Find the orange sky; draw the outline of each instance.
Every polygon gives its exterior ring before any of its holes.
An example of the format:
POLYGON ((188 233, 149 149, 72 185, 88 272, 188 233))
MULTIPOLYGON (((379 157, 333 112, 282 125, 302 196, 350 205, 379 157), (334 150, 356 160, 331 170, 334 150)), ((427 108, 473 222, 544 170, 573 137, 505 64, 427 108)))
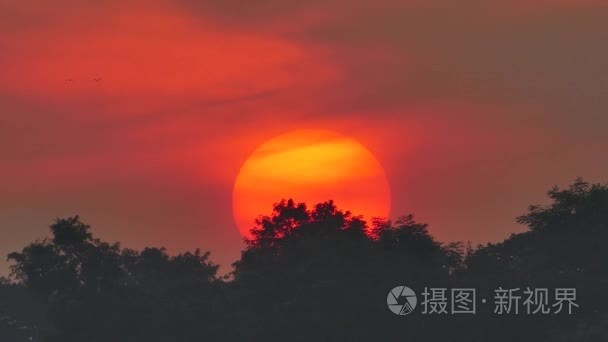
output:
POLYGON ((246 3, 231 0, 123 1, 112 0, 100 3, 72 0, 0 0, 0 254, 6 254, 47 233, 47 227, 56 216, 80 214, 100 238, 120 241, 126 246, 166 245, 171 252, 201 247, 212 251, 212 258, 226 266, 237 258, 243 246, 232 219, 231 196, 234 179, 247 156, 264 141, 294 129, 328 129, 353 138, 370 150, 384 167, 390 184, 393 216, 413 212, 441 240, 497 241, 520 229, 512 220, 530 204, 543 201, 543 193, 554 184, 565 185, 579 175, 593 181, 605 181, 608 163, 605 157, 608 101, 608 7, 604 1, 494 1, 468 0, 447 4, 443 1, 263 0, 246 3))

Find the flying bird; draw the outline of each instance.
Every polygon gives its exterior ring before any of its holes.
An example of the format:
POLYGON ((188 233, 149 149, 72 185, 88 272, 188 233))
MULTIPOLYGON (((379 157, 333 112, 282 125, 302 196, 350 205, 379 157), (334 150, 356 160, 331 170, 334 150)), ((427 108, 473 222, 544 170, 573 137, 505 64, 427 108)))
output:
POLYGON ((94 78, 92 79, 96 82, 99 82, 103 79, 101 78, 94 78))

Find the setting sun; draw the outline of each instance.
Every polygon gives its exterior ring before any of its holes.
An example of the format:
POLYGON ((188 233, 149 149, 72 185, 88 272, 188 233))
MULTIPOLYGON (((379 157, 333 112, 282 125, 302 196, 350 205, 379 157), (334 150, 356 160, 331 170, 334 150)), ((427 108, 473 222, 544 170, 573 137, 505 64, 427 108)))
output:
POLYGON ((373 217, 387 217, 390 209, 390 196, 389 185, 382 167, 370 151, 354 140, 333 132, 320 130, 298 130, 275 138, 263 144, 252 153, 243 165, 235 182, 233 196, 233 210, 236 223, 241 234, 246 237, 250 236, 249 230, 253 227, 253 221, 259 214, 270 214, 272 205, 282 199, 292 198, 298 202, 306 202, 309 206, 324 201, 333 200, 339 208, 346 208, 357 215, 363 215, 365 220, 369 220, 373 217))

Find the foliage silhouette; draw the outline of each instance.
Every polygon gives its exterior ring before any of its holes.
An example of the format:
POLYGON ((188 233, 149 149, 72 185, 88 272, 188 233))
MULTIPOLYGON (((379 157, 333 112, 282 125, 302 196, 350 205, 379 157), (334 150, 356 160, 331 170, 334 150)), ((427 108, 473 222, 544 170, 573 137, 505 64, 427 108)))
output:
MULTIPOLYGON (((562 190, 556 187, 547 193, 552 202, 547 206, 534 205, 529 207, 528 213, 517 218, 518 222, 527 226, 530 230, 519 234, 514 234, 503 242, 479 247, 467 256, 465 278, 479 286, 491 287, 504 286, 559 287, 577 289, 577 302, 582 309, 573 316, 559 316, 534 318, 535 329, 529 329, 530 321, 520 321, 520 331, 526 332, 528 337, 532 332, 539 334, 538 339, 554 340, 603 341, 608 338, 608 295, 605 291, 608 287, 608 250, 605 246, 608 239, 608 187, 600 184, 592 185, 578 178, 568 189, 562 190)), ((496 324, 497 331, 501 331, 503 335, 512 336, 519 330, 512 325, 508 326, 496 324)))
POLYGON ((51 227, 53 239, 34 242, 23 249, 22 253, 11 253, 8 257, 16 263, 12 266, 12 275, 29 289, 33 296, 48 306, 48 318, 58 332, 47 340, 54 341, 138 341, 175 340, 194 329, 201 337, 210 332, 197 329, 198 319, 215 319, 212 309, 212 289, 219 284, 216 275, 218 267, 208 261, 209 254, 197 251, 169 257, 164 249, 147 248, 140 252, 127 249, 122 250, 118 244, 109 244, 94 238, 90 232, 90 227, 82 223, 78 217, 59 219, 51 227))
POLYGON ((25 341, 31 341, 30 338, 40 340, 40 331, 52 329, 44 319, 44 313, 45 309, 29 296, 26 288, 22 285, 12 282, 5 278, 0 278, 0 341, 14 341, 18 342, 25 341))
MULTIPOLYGON (((229 341, 337 341, 365 341, 381 338, 387 340, 466 341, 606 341, 608 336, 608 295, 602 292, 608 287, 608 249, 604 248, 608 237, 608 186, 592 185, 579 179, 566 190, 555 188, 548 193, 551 203, 546 206, 531 206, 527 214, 516 219, 529 229, 503 241, 473 248, 458 242, 442 244, 429 235, 428 226, 407 215, 393 222, 376 217, 369 223, 347 211, 339 210, 332 201, 316 204, 310 210, 305 204, 286 199, 275 204, 271 215, 258 217, 229 281, 217 277, 218 266, 210 261, 210 255, 199 250, 171 256, 162 248, 128 249, 95 239, 89 227, 77 217, 57 220, 51 227, 52 238, 31 243, 20 252, 11 253, 13 283, 0 283, 0 299, 16 291, 27 297, 26 289, 33 299, 26 307, 33 312, 45 311, 48 322, 33 315, 4 314, 24 328, 36 327, 28 336, 41 341, 190 341, 208 340, 229 341), (489 303, 474 316, 453 315, 432 317, 414 313, 405 318, 393 314, 386 308, 386 294, 396 285, 408 285, 420 294, 423 287, 475 287, 482 296, 499 287, 572 287, 577 289, 579 309, 572 315, 531 316, 527 315, 497 316, 489 303)), ((14 326, 0 325, 0 335, 18 341, 14 326)))

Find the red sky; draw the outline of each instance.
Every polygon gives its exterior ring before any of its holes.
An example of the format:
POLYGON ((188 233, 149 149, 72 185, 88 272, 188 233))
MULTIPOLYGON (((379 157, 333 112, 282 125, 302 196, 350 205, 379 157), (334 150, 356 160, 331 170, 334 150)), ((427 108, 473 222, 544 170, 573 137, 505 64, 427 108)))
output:
POLYGON ((604 1, 496 1, 466 0, 447 5, 445 1, 279 0, 241 1, 229 0, 123 1, 29 0, 0 0, 0 254, 4 255, 48 234, 47 227, 55 217, 80 214, 98 237, 136 248, 163 245, 173 252, 199 247, 212 251, 212 259, 226 266, 237 258, 243 245, 232 219, 230 198, 234 179, 247 156, 262 142, 297 128, 330 129, 353 138, 368 148, 384 167, 391 186, 392 217, 412 212, 441 240, 497 241, 520 229, 513 220, 531 204, 544 202, 544 192, 554 184, 566 185, 579 175, 596 182, 606 182, 608 109, 608 7, 604 1))

